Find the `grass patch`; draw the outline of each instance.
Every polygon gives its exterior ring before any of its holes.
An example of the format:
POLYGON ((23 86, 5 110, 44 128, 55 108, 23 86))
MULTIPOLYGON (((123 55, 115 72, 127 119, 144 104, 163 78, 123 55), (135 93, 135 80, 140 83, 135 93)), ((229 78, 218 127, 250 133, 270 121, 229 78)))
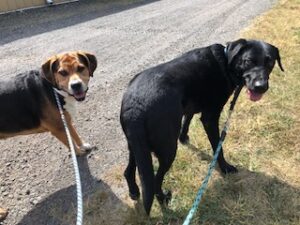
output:
MULTIPOLYGON (((274 8, 256 19, 250 27, 242 32, 241 37, 264 40, 277 46, 280 50, 283 65, 286 71, 282 74, 276 66, 270 80, 270 89, 263 99, 257 103, 250 102, 242 92, 232 119, 230 130, 224 145, 225 155, 228 161, 238 166, 240 173, 223 177, 216 171, 213 176, 192 224, 211 225, 284 225, 300 225, 300 219, 300 127, 300 75, 300 21, 299 17, 300 7, 300 0, 281 0, 274 8)), ((173 198, 168 210, 162 211, 157 202, 154 202, 150 220, 143 217, 134 207, 127 204, 129 208, 126 212, 115 215, 124 219, 112 224, 163 224, 176 225, 182 223, 191 206, 197 191, 207 171, 208 165, 212 158, 210 144, 197 117, 192 121, 189 135, 191 144, 187 146, 180 146, 175 162, 165 180, 164 187, 173 191, 173 198)), ((99 221, 107 212, 95 205, 101 205, 103 201, 95 196, 95 202, 87 205, 87 211, 94 216, 86 218, 86 224, 101 224, 93 221, 99 221)), ((124 180, 116 179, 126 188, 125 195, 127 195, 127 187, 124 180)), ((114 207, 110 205, 105 210, 113 211, 114 207)), ((121 176, 122 171, 117 171, 117 177, 121 176)), ((226 111, 221 118, 226 118, 226 111)), ((136 208, 141 210, 141 205, 136 208)), ((100 197, 104 195, 100 193, 100 197)))

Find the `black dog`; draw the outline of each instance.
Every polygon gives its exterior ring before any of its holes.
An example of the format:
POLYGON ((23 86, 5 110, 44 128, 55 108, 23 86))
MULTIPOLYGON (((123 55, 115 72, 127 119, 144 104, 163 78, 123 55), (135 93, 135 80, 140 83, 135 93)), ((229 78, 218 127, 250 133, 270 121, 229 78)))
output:
MULTIPOLYGON (((251 100, 258 101, 268 89, 268 79, 276 60, 283 71, 280 59, 279 50, 270 44, 260 41, 241 39, 230 43, 225 47, 219 44, 193 50, 171 61, 146 70, 136 75, 131 81, 123 98, 120 118, 123 130, 127 138, 129 151, 129 164, 125 171, 125 175, 129 188, 129 193, 132 199, 139 199, 140 192, 135 180, 136 165, 138 168, 142 184, 144 208, 149 215, 155 193, 158 200, 161 204, 169 201, 172 193, 163 193, 161 188, 164 176, 171 166, 176 154, 178 137, 182 143, 188 140, 187 134, 190 121, 195 113, 201 112, 201 120, 213 149, 216 149, 219 139, 219 130, 218 125, 220 114, 228 99, 238 85, 245 85, 251 100), (151 152, 155 153, 159 162, 159 167, 156 175, 154 175, 151 152), (181 124, 184 115, 182 130, 181 124)), ((235 167, 226 162, 222 150, 217 160, 222 173, 238 172, 235 167)))

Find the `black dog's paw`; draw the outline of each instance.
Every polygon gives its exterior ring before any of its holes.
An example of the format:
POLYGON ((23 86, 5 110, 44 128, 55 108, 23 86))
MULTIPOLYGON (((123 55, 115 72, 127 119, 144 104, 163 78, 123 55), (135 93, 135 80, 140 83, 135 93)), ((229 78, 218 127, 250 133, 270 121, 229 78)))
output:
POLYGON ((140 195, 140 193, 129 193, 131 199, 135 201, 139 199, 140 195))
POLYGON ((168 205, 172 198, 172 194, 171 191, 168 190, 163 193, 161 194, 156 194, 156 197, 160 205, 164 206, 168 206, 168 205))
POLYGON ((237 173, 238 171, 239 170, 235 167, 227 163, 225 164, 221 165, 223 166, 220 165, 220 168, 223 174, 237 173))
POLYGON ((186 135, 181 134, 179 138, 179 141, 183 144, 188 144, 189 142, 189 137, 190 136, 186 135))
POLYGON ((139 199, 140 197, 140 192, 138 188, 139 187, 135 188, 134 189, 136 190, 131 190, 129 193, 130 198, 135 201, 139 199))

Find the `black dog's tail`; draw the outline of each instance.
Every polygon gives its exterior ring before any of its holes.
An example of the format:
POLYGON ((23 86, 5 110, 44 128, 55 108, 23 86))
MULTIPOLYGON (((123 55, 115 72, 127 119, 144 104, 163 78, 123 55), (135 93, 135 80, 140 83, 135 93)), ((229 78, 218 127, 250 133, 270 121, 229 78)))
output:
POLYGON ((154 197, 155 184, 154 173, 152 162, 151 151, 148 143, 147 142, 145 131, 142 127, 135 127, 132 129, 130 129, 131 133, 130 137, 127 137, 129 142, 130 150, 134 155, 138 170, 142 186, 143 205, 147 214, 148 214, 149 216, 154 197))

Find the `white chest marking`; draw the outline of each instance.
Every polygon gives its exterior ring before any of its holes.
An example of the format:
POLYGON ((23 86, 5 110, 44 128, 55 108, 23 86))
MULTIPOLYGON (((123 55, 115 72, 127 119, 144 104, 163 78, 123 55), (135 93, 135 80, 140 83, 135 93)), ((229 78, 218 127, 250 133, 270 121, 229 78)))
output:
POLYGON ((65 103, 63 107, 73 118, 76 114, 76 103, 77 103, 75 99, 73 98, 75 97, 69 96, 65 97, 64 98, 65 103))
POLYGON ((56 89, 55 87, 55 91, 59 93, 60 95, 64 97, 65 105, 64 103, 63 107, 73 118, 76 114, 76 105, 77 103, 73 96, 68 95, 66 92, 56 89))

